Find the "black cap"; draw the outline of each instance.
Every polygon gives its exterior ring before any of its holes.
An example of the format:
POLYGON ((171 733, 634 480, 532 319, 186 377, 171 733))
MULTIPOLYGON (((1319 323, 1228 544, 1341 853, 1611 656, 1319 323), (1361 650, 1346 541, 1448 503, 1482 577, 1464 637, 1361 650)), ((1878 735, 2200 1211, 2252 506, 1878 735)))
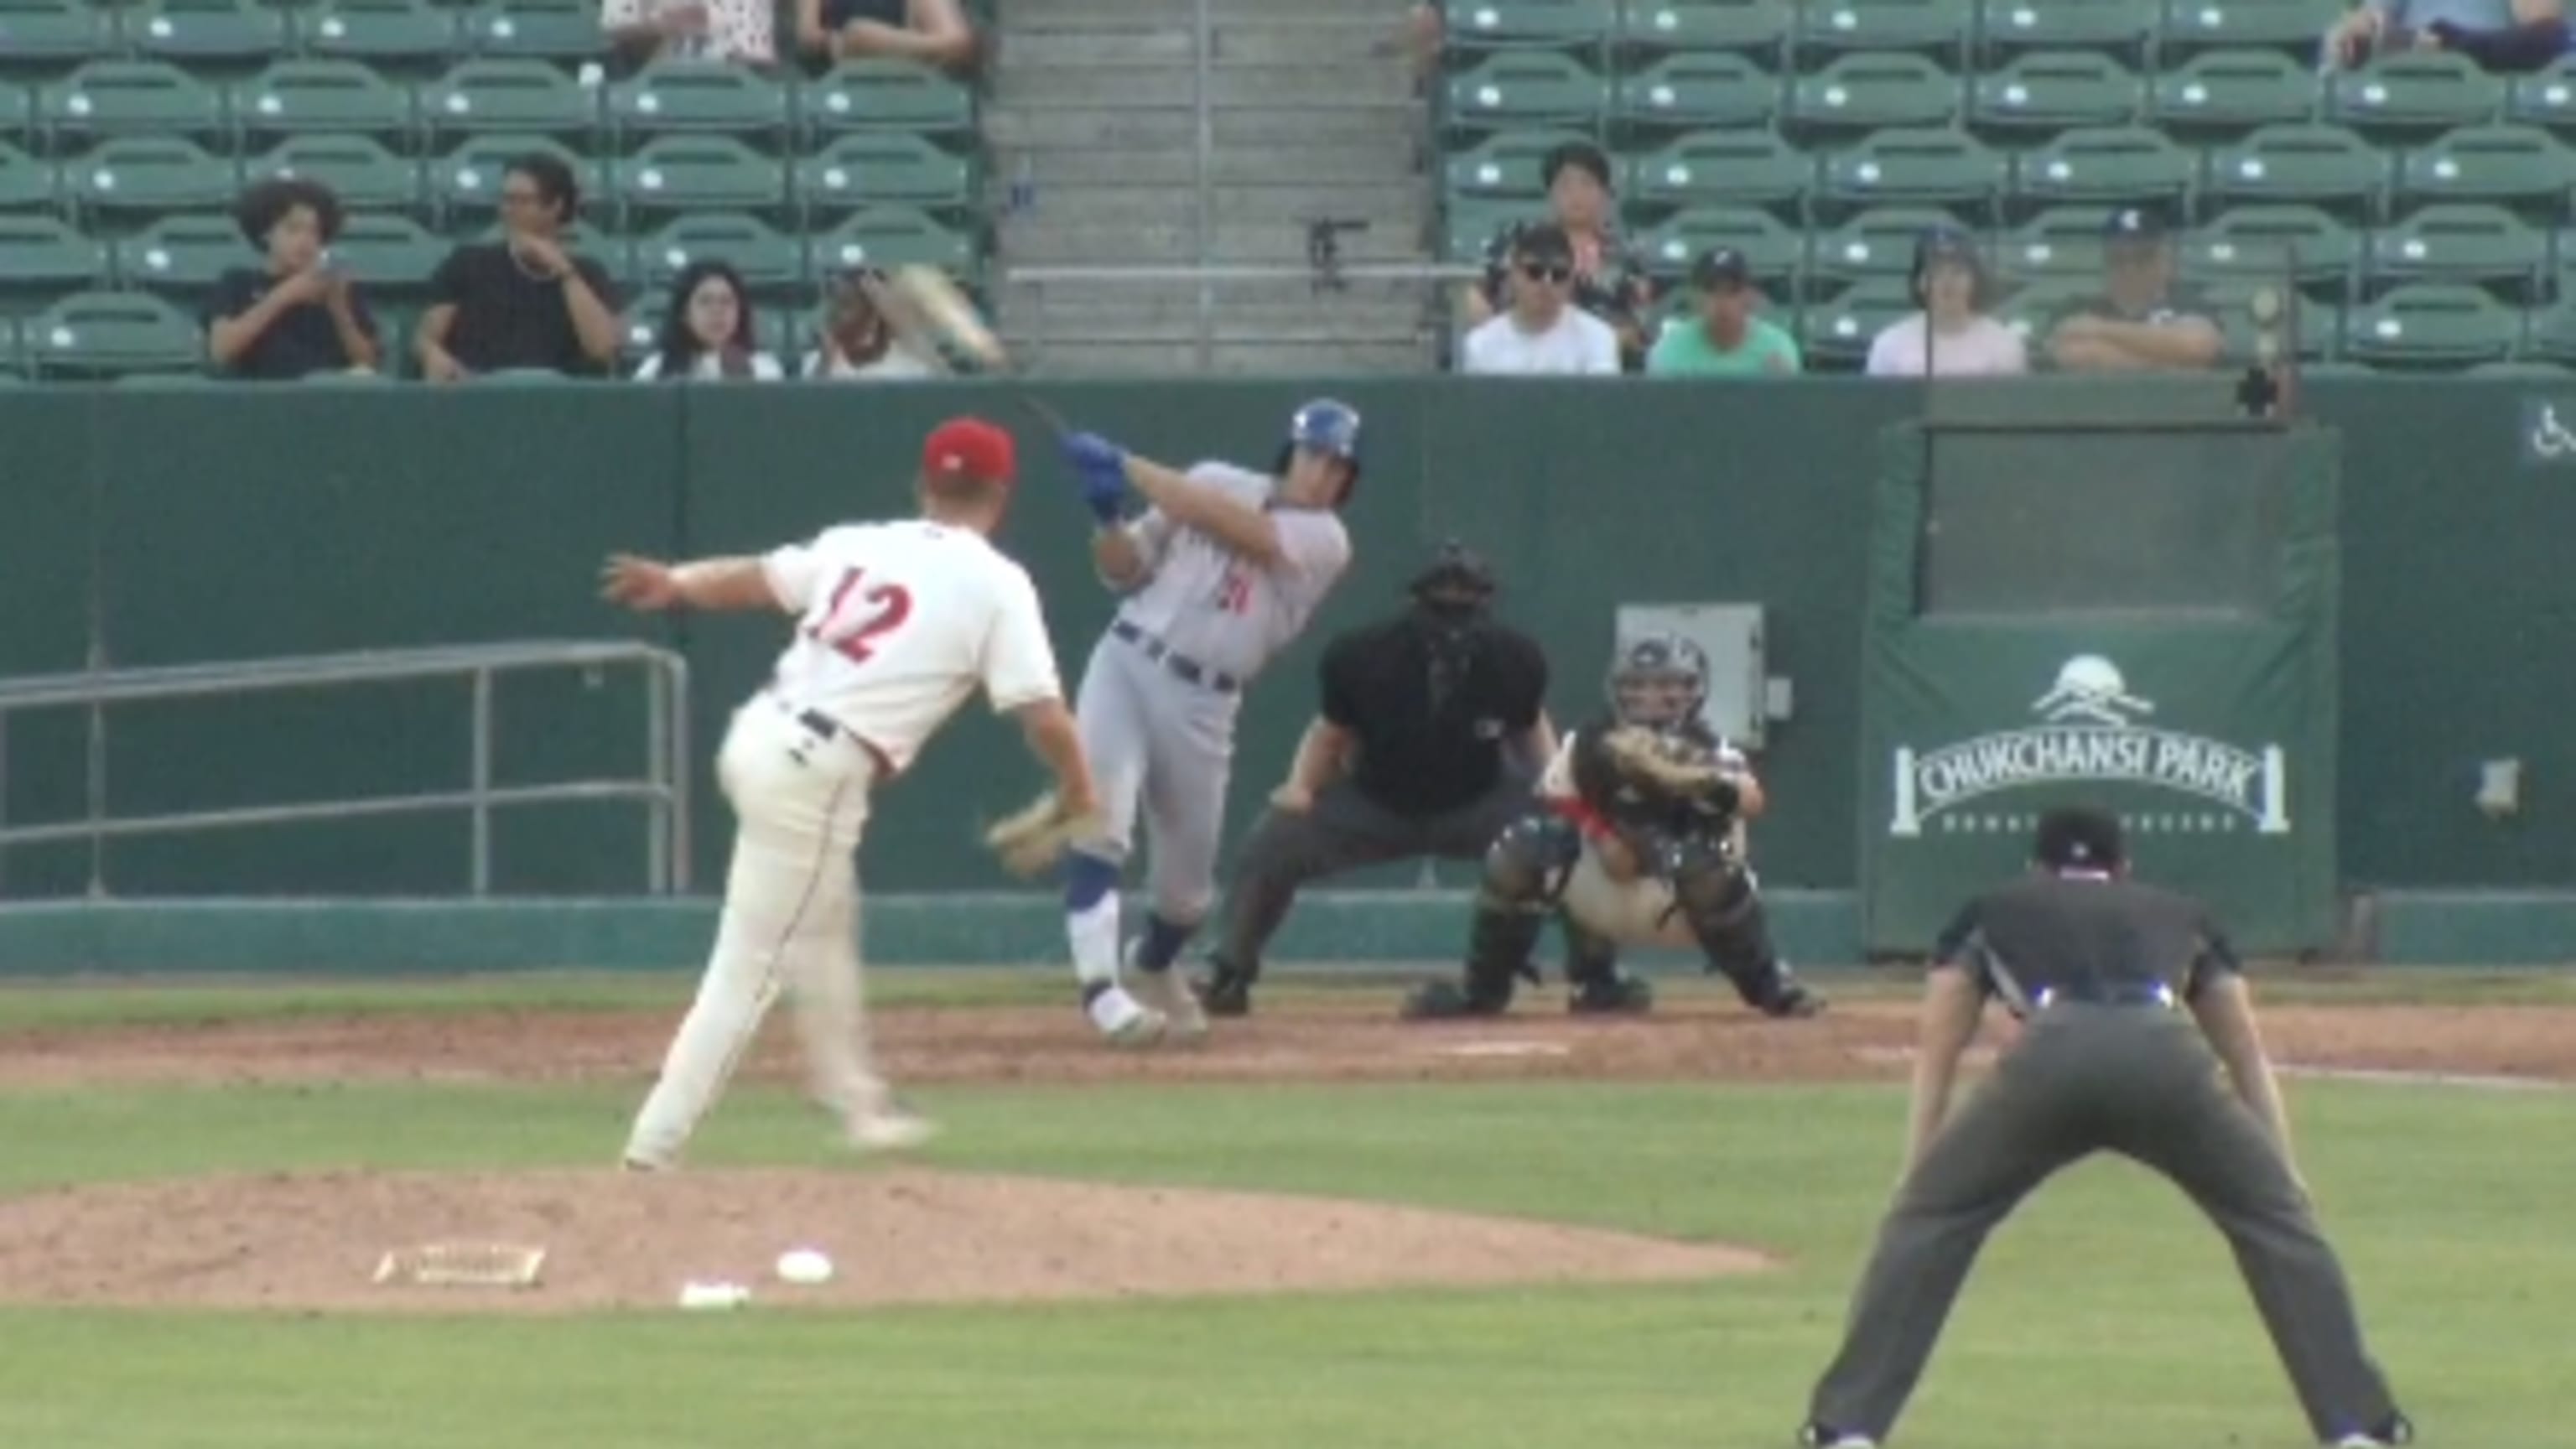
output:
POLYGON ((1438 546, 1430 563, 1409 582, 1407 590, 1417 597, 1473 598, 1480 601, 1493 593, 1497 586, 1493 571, 1484 559, 1453 536, 1438 546))
POLYGON ((2114 815, 2092 807, 2062 807, 2043 814, 2037 828, 2032 857, 2051 870, 2111 870, 2126 860, 2122 828, 2114 815))
POLYGON ((2153 242, 2162 240, 2170 231, 2170 224, 2160 210, 2152 207, 2122 207, 2112 211, 2106 220, 2104 234, 2110 242, 2153 242))
POLYGON ((1733 248, 1720 246, 1701 254, 1694 263, 1691 274, 1692 286, 1702 290, 1712 290, 1722 286, 1734 288, 1749 286, 1752 280, 1749 265, 1741 252, 1733 248))
POLYGON ((1515 229, 1511 252, 1516 256, 1539 262, 1571 261, 1573 254, 1572 239, 1559 223, 1548 221, 1525 224, 1515 229))

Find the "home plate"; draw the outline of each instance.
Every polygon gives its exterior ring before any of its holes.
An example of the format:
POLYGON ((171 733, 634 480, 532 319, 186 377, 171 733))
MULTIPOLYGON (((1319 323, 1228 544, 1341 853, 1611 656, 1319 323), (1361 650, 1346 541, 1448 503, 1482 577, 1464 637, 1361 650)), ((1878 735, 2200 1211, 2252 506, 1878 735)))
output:
POLYGON ((1563 1043, 1543 1040, 1493 1040, 1466 1043, 1439 1049, 1439 1054, 1465 1058, 1507 1058, 1567 1056, 1571 1049, 1563 1043))

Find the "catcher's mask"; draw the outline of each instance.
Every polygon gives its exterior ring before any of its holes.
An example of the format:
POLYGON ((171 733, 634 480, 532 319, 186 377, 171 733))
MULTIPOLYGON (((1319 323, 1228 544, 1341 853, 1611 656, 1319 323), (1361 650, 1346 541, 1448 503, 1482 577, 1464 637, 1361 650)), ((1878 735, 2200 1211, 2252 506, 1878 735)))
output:
POLYGON ((1622 645, 1608 679, 1608 696, 1614 712, 1620 722, 1660 730, 1680 728, 1697 718, 1708 692, 1709 661, 1698 645, 1678 634, 1660 633, 1638 638, 1622 645))

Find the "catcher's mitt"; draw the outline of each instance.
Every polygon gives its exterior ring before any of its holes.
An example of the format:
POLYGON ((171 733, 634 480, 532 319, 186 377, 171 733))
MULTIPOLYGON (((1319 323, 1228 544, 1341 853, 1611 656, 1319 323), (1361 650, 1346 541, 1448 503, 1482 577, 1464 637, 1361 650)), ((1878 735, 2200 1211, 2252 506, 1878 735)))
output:
POLYGON ((1676 799, 1702 799, 1729 809, 1739 794, 1733 780, 1715 757, 1688 744, 1640 726, 1622 726, 1609 731, 1601 740, 1603 752, 1624 779, 1650 786, 1676 799))
POLYGON ((1057 793, 1050 789, 1016 812, 991 826, 984 834, 985 845, 993 850, 1006 870, 1022 878, 1040 875, 1056 864, 1072 841, 1097 826, 1095 815, 1066 813, 1057 793))

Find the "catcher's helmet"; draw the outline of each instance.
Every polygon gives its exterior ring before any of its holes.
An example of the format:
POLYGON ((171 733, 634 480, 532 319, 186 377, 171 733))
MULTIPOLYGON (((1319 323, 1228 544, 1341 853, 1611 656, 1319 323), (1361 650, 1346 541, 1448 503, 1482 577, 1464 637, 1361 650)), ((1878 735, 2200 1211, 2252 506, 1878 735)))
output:
POLYGON ((1278 455, 1277 470, 1284 474, 1295 450, 1303 447, 1344 461, 1348 472, 1335 506, 1347 501, 1355 487, 1361 470, 1360 439, 1361 415, 1349 405, 1330 398, 1315 398, 1303 403, 1294 413, 1278 455))
POLYGON ((1621 722, 1661 730, 1682 727, 1698 717, 1708 691, 1710 667, 1704 651, 1694 642, 1678 634, 1658 633, 1639 637, 1622 645, 1608 677, 1608 693, 1613 712, 1621 722))

